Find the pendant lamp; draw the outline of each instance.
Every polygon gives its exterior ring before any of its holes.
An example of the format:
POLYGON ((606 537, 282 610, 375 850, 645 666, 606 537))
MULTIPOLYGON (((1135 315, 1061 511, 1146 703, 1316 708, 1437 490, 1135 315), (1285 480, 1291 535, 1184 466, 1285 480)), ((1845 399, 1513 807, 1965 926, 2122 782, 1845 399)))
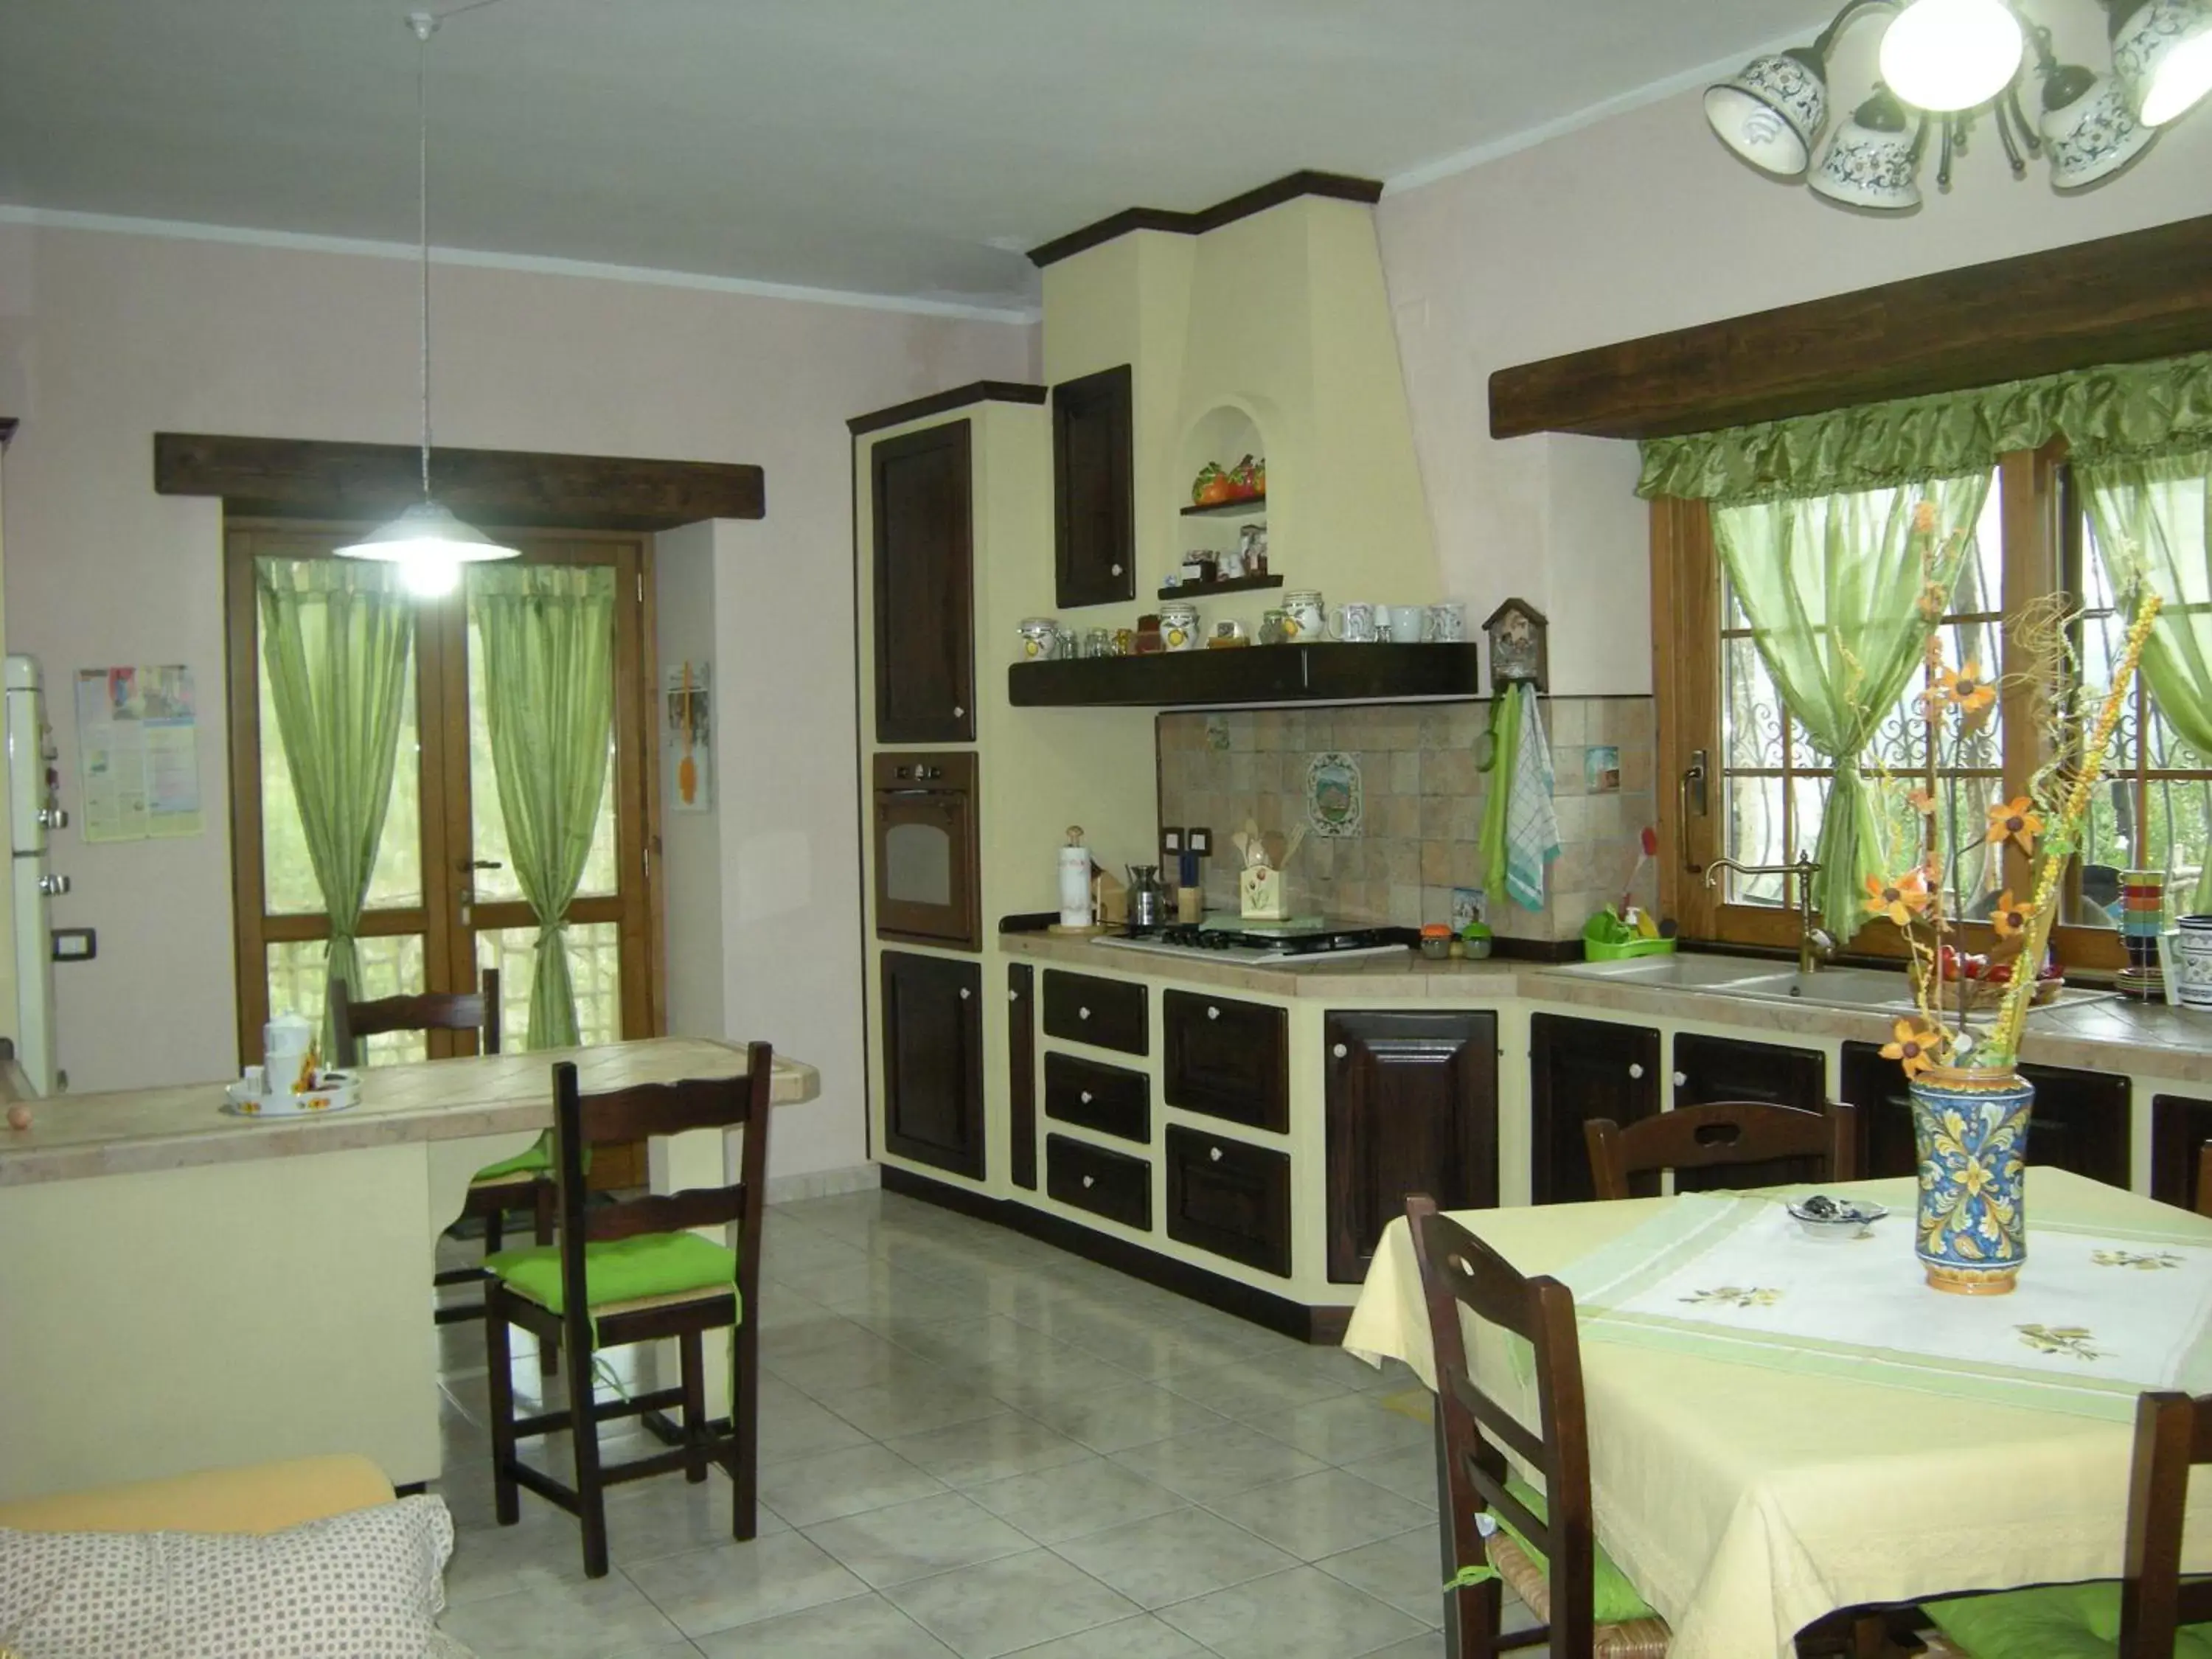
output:
POLYGON ((428 599, 452 592, 458 585, 462 564, 518 556, 518 550, 496 543, 434 501, 430 486, 431 461, 429 257, 428 212, 428 143, 427 95, 429 42, 440 21, 432 13, 416 12, 405 20, 418 42, 418 186, 421 448, 422 499, 356 543, 337 548, 339 556, 395 562, 409 591, 428 599))

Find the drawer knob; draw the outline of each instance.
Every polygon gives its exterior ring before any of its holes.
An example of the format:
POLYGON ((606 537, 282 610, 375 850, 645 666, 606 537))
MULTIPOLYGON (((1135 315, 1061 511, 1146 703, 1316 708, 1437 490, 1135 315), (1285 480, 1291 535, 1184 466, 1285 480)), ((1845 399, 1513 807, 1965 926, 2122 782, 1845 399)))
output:
POLYGON ((952 716, 956 719, 963 718, 967 712, 963 707, 956 706, 951 710, 952 716))
POLYGON ((962 987, 959 990, 960 999, 963 1000, 970 1000, 971 994, 970 988, 962 987))
POLYGON ((1222 1149, 1218 1146, 1210 1149, 1209 1155, 1210 1161, 1219 1163, 1224 1155, 1222 1149))
POLYGON ((1687 1073, 1679 1070, 1671 1073, 1671 1079, 1674 1085, 1678 1088, 1686 1086, 1689 1080, 1687 1073))
POLYGON ((1121 563, 1116 562, 1110 566, 1110 574, 1118 577, 1122 573, 1123 567, 1121 563))
POLYGON ((1347 1056, 1348 1049, 1346 1045, 1341 1042, 1334 1045, 1332 1051, 1334 1057, 1342 1059, 1347 1056))
POLYGON ((1220 1017, 1220 1011, 1218 1006, 1209 1006, 1206 1012, 1206 1016, 1209 1020, 1218 1020, 1220 1017))
POLYGON ((1086 1006, 1079 1008, 1079 1016, 1081 1019, 1087 1020, 1091 1018, 1091 1012, 1086 1006))
POLYGON ((1628 1075, 1632 1079, 1641 1079, 1644 1073, 1643 1066, 1639 1063, 1632 1062, 1628 1068, 1628 1075))
POLYGON ((1021 1000, 1021 993, 1018 990, 1010 990, 1008 994, 1008 1000, 1012 1003, 1018 1003, 1021 1000))
POLYGON ((1081 1091, 1079 1097, 1082 1103, 1086 1104, 1091 1103, 1093 1098, 1091 1091, 1085 1090, 1081 1091))
POLYGON ((1095 1176, 1087 1174, 1081 1177, 1081 1185, 1087 1189, 1092 1188, 1095 1184, 1095 1176))

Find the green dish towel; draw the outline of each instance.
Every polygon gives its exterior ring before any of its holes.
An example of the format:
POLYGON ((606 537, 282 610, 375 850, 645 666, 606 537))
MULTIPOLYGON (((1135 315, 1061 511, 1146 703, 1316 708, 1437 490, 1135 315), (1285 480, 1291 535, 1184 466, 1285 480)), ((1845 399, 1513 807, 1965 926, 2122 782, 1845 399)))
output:
POLYGON ((1486 890, 1494 896, 1502 892, 1526 910, 1543 909, 1547 866, 1562 851, 1553 801, 1554 775, 1534 694, 1526 684, 1511 683, 1492 704, 1491 720, 1493 755, 1479 848, 1486 874, 1486 890))
MULTIPOLYGON (((2116 1581, 2094 1581, 1923 1602, 1923 1608, 1934 1623, 1975 1659, 2117 1659, 2121 1589, 2116 1581)), ((2212 1659, 2212 1624, 2182 1626, 2172 1650, 2175 1659, 2212 1659)))

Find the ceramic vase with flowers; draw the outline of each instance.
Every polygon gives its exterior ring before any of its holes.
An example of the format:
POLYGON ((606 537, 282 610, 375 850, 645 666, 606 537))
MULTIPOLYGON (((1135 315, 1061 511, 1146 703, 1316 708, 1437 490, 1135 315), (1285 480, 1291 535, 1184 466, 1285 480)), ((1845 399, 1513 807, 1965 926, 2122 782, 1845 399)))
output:
POLYGON ((1999 690, 1972 660, 1955 669, 1945 664, 1939 623, 1948 597, 1936 572, 1954 567, 1963 530, 1939 546, 1933 504, 1922 502, 1912 520, 1923 574, 1920 610, 1929 625, 1920 704, 1925 772, 1906 795, 1918 833, 1917 860, 1891 859, 1895 875, 1867 878, 1867 909, 1897 924, 1909 947, 1917 1016, 1898 1021, 1884 1056, 1900 1060, 1912 1101, 1918 1177, 1914 1248, 1932 1288, 1964 1296, 2003 1294, 2014 1289, 2026 1257, 2026 1163, 2034 1091, 2015 1069, 2027 1015, 2035 999, 2057 983, 2041 972, 2065 870, 2077 848, 2111 740, 2160 601, 2142 593, 2109 687, 2065 694, 2072 614, 2061 604, 2031 608, 2014 618, 2008 640, 2016 687, 2055 758, 2032 776, 2027 794, 1988 807, 1984 851, 2025 861, 2025 882, 2004 887, 1988 915, 1997 946, 1978 974, 1951 942, 1966 910, 1955 872, 1946 890, 1934 821, 1940 745, 1948 734, 1954 750, 1994 709, 1999 690))

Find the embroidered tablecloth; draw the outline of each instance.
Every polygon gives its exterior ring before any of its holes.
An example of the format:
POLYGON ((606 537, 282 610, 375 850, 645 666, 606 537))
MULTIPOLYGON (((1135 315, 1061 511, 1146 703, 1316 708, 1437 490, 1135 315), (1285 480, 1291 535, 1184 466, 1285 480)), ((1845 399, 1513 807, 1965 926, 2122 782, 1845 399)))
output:
MULTIPOLYGON (((1655 1342, 1621 1329, 1613 1310, 1600 1310, 1583 1324, 1583 1363, 1591 1438, 1592 1480, 1600 1540, 1674 1629, 1669 1659, 1790 1659, 1795 1632, 1835 1609, 1964 1590, 2118 1575, 2132 1428, 2085 1407, 2057 1355, 2021 1353, 2026 1377, 2052 1380, 2047 1393, 1972 1380, 1972 1390, 1873 1380, 1881 1364, 1861 1358, 1838 1366, 1752 1363, 1747 1323, 1690 1343, 1655 1342)), ((2032 1239, 2022 1291, 1973 1304, 2004 1314, 2045 1294, 2037 1283, 2060 1275, 2040 1231, 2078 1236, 2091 1249, 2171 1249, 2185 1258, 2182 1267, 2098 1267, 2116 1297, 2154 1297, 2171 1284, 2182 1325, 2196 1258, 2212 1249, 2212 1222, 2057 1170, 2028 1171, 2032 1239)), ((1605 1248, 1692 1200, 1676 1198, 1459 1212, 1455 1217, 1527 1273, 1582 1274, 1606 1265, 1605 1248)), ((1344 1340, 1347 1350, 1404 1359, 1433 1388, 1435 1367, 1410 1240, 1400 1218, 1380 1243, 1344 1340)), ((1915 1183, 1905 1178, 1830 1189, 1882 1202, 1896 1213, 1866 1243, 1807 1246, 1840 1256, 1824 1273, 1893 1273, 1900 1294, 1922 1282, 1908 1237, 1915 1183)), ((1534 1421, 1532 1394, 1498 1331, 1473 1328, 1474 1366, 1484 1385, 1534 1421)), ((2199 1482, 2185 1550, 2188 1571, 2212 1572, 2212 1483, 2199 1482)), ((1969 1300, 1929 1292, 1929 1320, 1960 1318, 1969 1300)), ((1730 1277, 1766 1285, 1773 1256, 1730 1277)), ((2050 1315, 2102 1334, 2098 1316, 2050 1315)), ((2014 1313, 2008 1323, 2051 1322, 2014 1313)))

